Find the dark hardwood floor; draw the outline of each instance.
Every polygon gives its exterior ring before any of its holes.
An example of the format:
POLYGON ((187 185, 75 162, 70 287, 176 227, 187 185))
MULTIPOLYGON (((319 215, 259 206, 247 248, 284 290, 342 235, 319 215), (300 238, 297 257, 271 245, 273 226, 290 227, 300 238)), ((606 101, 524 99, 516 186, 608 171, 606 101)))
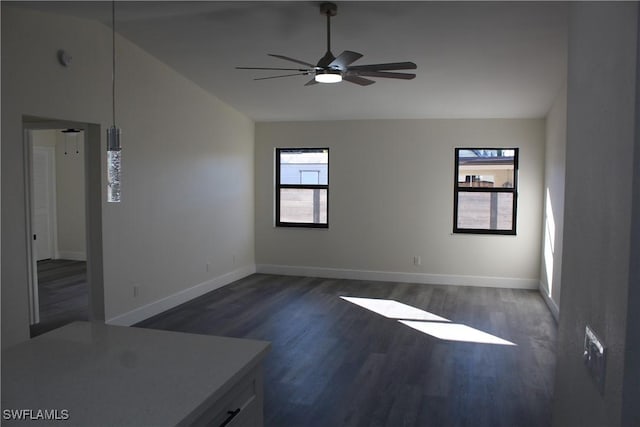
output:
POLYGON ((88 320, 88 287, 86 279, 86 261, 75 261, 58 259, 38 261, 38 282, 40 317, 40 322, 30 327, 31 336, 34 337, 77 320, 88 320))
POLYGON ((489 426, 494 427, 549 426, 555 358, 556 325, 537 291, 410 284, 277 276, 256 274, 222 288, 140 323, 135 326, 186 332, 266 340, 273 344, 265 363, 265 424, 272 427, 347 426, 489 426), (513 345, 501 345, 439 339, 340 298, 342 296, 394 300, 510 341, 513 345))

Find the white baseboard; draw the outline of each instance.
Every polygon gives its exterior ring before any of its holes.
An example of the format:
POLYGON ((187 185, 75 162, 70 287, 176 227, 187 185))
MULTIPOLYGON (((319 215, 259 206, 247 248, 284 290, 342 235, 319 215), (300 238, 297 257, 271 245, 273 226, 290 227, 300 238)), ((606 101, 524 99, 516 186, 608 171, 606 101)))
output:
POLYGON ((319 277, 342 279, 380 281, 427 284, 506 288, 521 289, 539 289, 557 321, 558 308, 547 296, 539 280, 517 278, 461 275, 447 275, 420 273, 393 272, 345 269, 317 267, 260 264, 250 265, 214 278, 156 301, 108 319, 106 323, 111 325, 130 326, 158 314, 226 285, 255 273, 276 274, 294 276, 319 277))
POLYGON ((451 285, 521 289, 527 289, 534 290, 539 288, 539 281, 535 279, 514 278, 506 277, 472 276, 464 275, 450 275, 419 273, 395 272, 359 270, 317 267, 258 264, 255 269, 258 273, 328 278, 362 280, 396 282, 441 285, 451 285))
POLYGON ((85 252, 75 251, 57 251, 56 254, 57 259, 73 260, 78 261, 86 261, 87 259, 86 254, 85 252))
POLYGON ((559 320, 559 308, 557 304, 552 300, 550 296, 547 287, 541 280, 539 283, 539 290, 544 300, 548 307, 556 322, 556 324, 559 320))
POLYGON ((107 320, 106 323, 111 325, 126 326, 130 326, 141 321, 203 295, 208 292, 214 290, 255 273, 257 268, 253 264, 206 281, 161 299, 114 317, 107 320))

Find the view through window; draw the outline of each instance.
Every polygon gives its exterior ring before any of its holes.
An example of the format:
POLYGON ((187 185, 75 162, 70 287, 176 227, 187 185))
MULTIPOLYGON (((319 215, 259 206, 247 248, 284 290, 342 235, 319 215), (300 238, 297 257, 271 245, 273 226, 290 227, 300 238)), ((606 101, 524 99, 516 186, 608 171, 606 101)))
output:
POLYGON ((518 148, 455 148, 455 155, 454 220, 454 233, 512 234, 516 234, 517 177, 518 167, 518 148))
POLYGON ((320 227, 324 228, 328 227, 328 182, 329 148, 277 148, 276 153, 276 226, 320 227))

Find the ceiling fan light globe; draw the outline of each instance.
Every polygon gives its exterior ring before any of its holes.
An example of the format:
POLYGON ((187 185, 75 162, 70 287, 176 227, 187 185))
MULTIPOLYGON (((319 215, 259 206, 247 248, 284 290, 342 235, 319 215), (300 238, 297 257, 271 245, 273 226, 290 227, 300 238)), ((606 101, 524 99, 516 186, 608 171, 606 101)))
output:
POLYGON ((342 81, 342 75, 339 73, 324 72, 326 73, 319 73, 315 75, 315 81, 319 83, 337 83, 342 81))

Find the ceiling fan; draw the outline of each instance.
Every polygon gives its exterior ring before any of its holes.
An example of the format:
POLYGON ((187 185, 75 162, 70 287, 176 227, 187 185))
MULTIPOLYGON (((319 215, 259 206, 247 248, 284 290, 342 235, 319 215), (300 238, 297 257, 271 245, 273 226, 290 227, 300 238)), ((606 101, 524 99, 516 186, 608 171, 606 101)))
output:
POLYGON ((415 78, 416 74, 408 73, 401 73, 389 70, 413 70, 417 68, 416 64, 412 62, 402 62, 362 65, 350 65, 361 58, 362 54, 346 50, 336 57, 331 53, 330 24, 330 18, 338 13, 336 4, 329 2, 325 2, 320 5, 320 12, 327 17, 327 51, 316 65, 286 56, 274 54, 267 55, 302 65, 304 68, 245 67, 236 67, 236 69, 259 70, 296 71, 294 73, 257 78, 253 80, 262 80, 303 75, 308 75, 314 77, 304 85, 309 86, 318 83, 336 83, 343 80, 363 86, 371 85, 376 82, 367 77, 402 79, 409 80, 415 78))

